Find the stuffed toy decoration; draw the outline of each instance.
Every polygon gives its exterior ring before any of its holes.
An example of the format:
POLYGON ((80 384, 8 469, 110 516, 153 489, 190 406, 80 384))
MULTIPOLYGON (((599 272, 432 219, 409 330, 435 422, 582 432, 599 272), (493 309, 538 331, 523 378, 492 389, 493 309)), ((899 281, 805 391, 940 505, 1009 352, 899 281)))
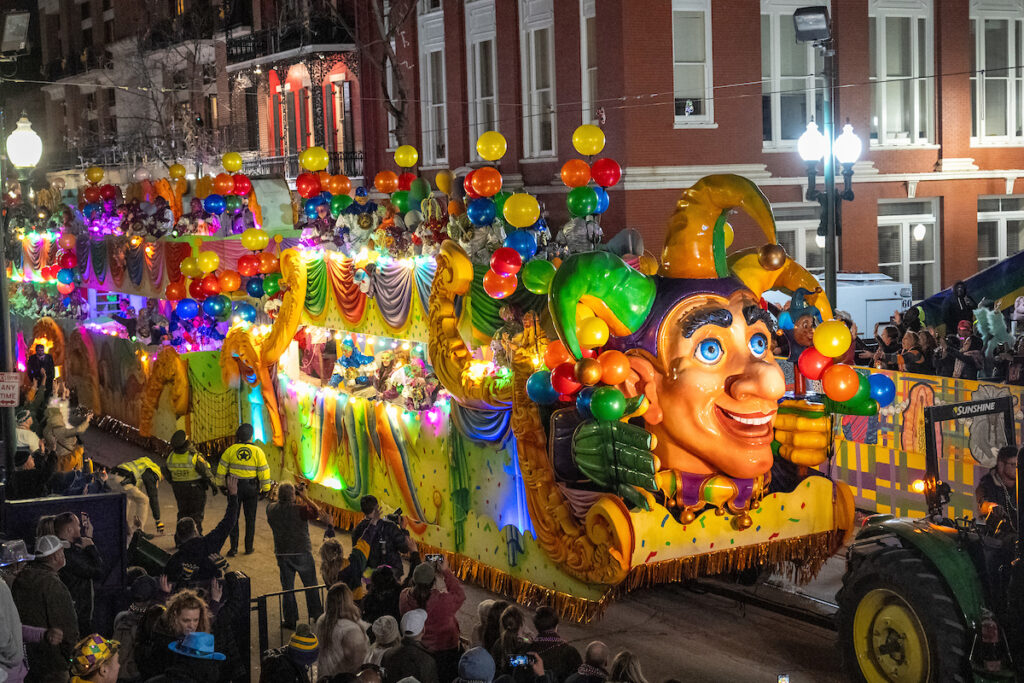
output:
POLYGON ((1001 344, 1012 345, 1014 340, 1006 325, 1006 321, 1002 313, 985 306, 980 306, 973 311, 977 322, 977 328, 981 335, 984 346, 984 354, 989 357, 993 355, 997 347, 1001 344))

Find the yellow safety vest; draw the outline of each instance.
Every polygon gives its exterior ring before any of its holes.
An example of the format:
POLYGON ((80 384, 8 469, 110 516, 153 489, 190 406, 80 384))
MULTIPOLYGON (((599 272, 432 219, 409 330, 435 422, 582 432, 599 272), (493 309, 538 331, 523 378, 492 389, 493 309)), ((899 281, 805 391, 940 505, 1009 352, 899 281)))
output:
POLYGON ((187 451, 183 453, 174 452, 168 455, 166 463, 170 476, 171 482, 186 482, 199 480, 203 477, 198 470, 201 466, 205 466, 204 470, 209 468, 202 456, 192 451, 187 451))
POLYGON ((270 489, 270 473, 265 454, 260 447, 251 444, 242 443, 233 445, 226 449, 221 456, 217 471, 217 478, 219 483, 223 484, 225 476, 232 475, 242 479, 249 479, 258 478, 261 485, 261 490, 266 491, 270 489))
POLYGON ((158 480, 162 480, 163 476, 160 468, 154 461, 147 457, 140 457, 135 460, 122 463, 117 467, 133 474, 137 483, 141 482, 142 474, 147 470, 153 471, 157 476, 158 480))

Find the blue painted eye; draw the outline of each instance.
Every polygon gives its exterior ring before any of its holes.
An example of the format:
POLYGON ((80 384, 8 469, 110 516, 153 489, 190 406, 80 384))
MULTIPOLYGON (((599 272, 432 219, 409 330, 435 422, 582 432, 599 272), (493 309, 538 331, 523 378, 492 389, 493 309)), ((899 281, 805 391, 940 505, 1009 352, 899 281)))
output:
POLYGON ((723 356, 723 350, 721 344, 717 339, 705 339, 699 343, 695 354, 698 360, 707 363, 715 363, 723 356))
POLYGON ((760 356, 764 354, 767 349, 768 344, 766 336, 760 332, 751 337, 748 343, 751 352, 756 356, 760 356))

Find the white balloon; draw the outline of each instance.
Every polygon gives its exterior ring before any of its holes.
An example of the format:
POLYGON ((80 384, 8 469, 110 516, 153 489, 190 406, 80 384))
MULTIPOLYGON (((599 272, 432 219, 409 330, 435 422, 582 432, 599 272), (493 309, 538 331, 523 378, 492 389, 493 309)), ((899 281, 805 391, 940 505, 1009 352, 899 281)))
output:
POLYGON ((149 170, 144 167, 139 167, 134 173, 134 178, 136 182, 140 182, 151 178, 151 174, 149 170))

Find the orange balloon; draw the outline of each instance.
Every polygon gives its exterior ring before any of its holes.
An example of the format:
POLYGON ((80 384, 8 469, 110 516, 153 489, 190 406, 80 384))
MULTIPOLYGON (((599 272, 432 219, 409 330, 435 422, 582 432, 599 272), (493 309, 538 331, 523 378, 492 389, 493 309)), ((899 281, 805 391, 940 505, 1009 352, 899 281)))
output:
POLYGON ((463 214, 465 210, 463 205, 461 201, 457 200, 452 200, 448 202, 447 210, 449 215, 454 216, 458 216, 463 214))
POLYGON ((228 270, 221 272, 218 276, 222 293, 237 291, 240 286, 240 276, 238 272, 233 270, 228 270))
POLYGON ((258 254, 260 263, 259 268, 259 272, 263 274, 267 274, 275 272, 279 269, 279 258, 272 253, 264 251, 258 254))
POLYGON ((491 197, 501 191, 502 185, 502 177, 500 172, 493 167, 487 166, 475 170, 472 175, 471 180, 471 184, 474 191, 482 197, 491 197))
POLYGON ((325 171, 318 171, 317 176, 323 190, 329 190, 329 183, 332 177, 331 175, 325 171))
POLYGON ((187 292, 186 286, 184 281, 179 280, 169 284, 166 289, 166 296, 168 300, 175 301, 179 300, 185 297, 187 292))
POLYGON ((483 288, 488 295, 495 299, 502 299, 512 294, 516 289, 518 285, 518 279, 516 275, 503 275, 492 270, 488 270, 483 279, 483 288))
POLYGON ((560 365, 573 359, 571 355, 560 340, 554 340, 549 343, 545 352, 544 361, 546 367, 552 369, 560 365))
POLYGON ((382 171, 375 175, 374 186, 378 191, 386 194, 390 194, 398 190, 398 177, 396 173, 392 171, 382 171))
POLYGON ((860 381, 858 373, 850 366, 843 364, 837 364, 827 368, 822 376, 822 385, 827 396, 835 402, 844 402, 853 398, 857 393, 860 381))
POLYGON ((601 381, 605 384, 614 386, 619 384, 626 380, 630 370, 630 366, 628 358, 625 354, 617 350, 610 350, 604 352, 598 356, 598 360, 602 368, 602 374, 601 381))
POLYGON ((217 194, 228 195, 233 194, 235 183, 233 176, 227 173, 221 173, 216 176, 213 183, 214 189, 217 194))
POLYGON ((591 178, 591 173, 590 166, 584 161, 580 159, 571 159, 565 163, 562 167, 560 175, 563 182, 566 186, 575 188, 587 185, 591 178))
POLYGON ((335 175, 330 178, 328 182, 328 191, 333 195, 349 194, 351 190, 351 183, 348 177, 344 175, 335 175))

